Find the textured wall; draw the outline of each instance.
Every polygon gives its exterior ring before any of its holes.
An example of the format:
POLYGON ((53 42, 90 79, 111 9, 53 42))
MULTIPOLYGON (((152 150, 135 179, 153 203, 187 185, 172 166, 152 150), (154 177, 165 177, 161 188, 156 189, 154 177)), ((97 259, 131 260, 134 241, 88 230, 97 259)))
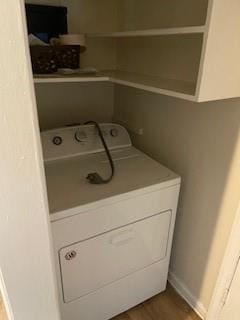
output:
POLYGON ((114 116, 115 120, 124 124, 130 129, 144 128, 144 136, 132 135, 134 143, 141 149, 178 173, 182 176, 182 187, 176 226, 171 266, 171 270, 174 274, 197 300, 206 308, 208 307, 216 280, 237 205, 239 196, 240 172, 239 168, 240 154, 239 128, 240 124, 240 100, 238 99, 199 104, 150 93, 125 87, 118 86, 115 95, 115 111, 114 116))
POLYGON ((101 122, 111 121, 113 114, 113 86, 109 83, 93 83, 87 84, 72 83, 68 84, 40 84, 36 85, 36 92, 39 118, 40 126, 42 130, 50 129, 59 127, 74 123, 83 123, 88 120, 95 120, 101 122))
POLYGON ((1 98, 0 119, 0 143, 1 149, 0 172, 0 272, 0 286, 10 315, 10 319, 39 320, 45 319, 58 320, 59 316, 56 295, 55 280, 53 269, 52 252, 48 211, 39 133, 37 122, 36 108, 30 69, 30 62, 26 53, 27 39, 25 39, 25 26, 23 22, 24 12, 21 0, 3 0, 1 4, 0 30, 4 30, 0 47, 1 72, 0 77, 1 98))

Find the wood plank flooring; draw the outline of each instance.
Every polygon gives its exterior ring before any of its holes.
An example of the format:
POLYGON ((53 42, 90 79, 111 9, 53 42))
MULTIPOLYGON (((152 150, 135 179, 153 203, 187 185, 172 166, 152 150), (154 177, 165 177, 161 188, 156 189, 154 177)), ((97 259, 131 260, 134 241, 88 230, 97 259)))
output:
MULTIPOLYGON (((112 320, 200 320, 200 319, 187 303, 182 299, 169 284, 165 292, 158 295, 148 300, 128 311, 118 316, 113 318, 112 320)), ((3 302, 0 299, 0 320, 7 320, 7 317, 4 308, 3 302)))
POLYGON ((112 320, 200 320, 200 318, 185 301, 184 299, 180 297, 172 287, 168 284, 167 290, 164 292, 150 299, 122 314, 118 316, 113 318, 112 320))

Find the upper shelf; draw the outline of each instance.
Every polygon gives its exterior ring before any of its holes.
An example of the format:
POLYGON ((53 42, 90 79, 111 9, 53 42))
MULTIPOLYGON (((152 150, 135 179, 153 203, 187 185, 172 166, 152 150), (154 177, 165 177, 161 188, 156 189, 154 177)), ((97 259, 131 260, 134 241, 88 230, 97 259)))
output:
POLYGON ((87 34, 87 36, 92 38, 101 37, 122 37, 151 36, 170 35, 185 34, 189 34, 204 33, 207 27, 203 26, 192 26, 190 27, 171 28, 155 29, 137 30, 107 33, 97 33, 87 34))

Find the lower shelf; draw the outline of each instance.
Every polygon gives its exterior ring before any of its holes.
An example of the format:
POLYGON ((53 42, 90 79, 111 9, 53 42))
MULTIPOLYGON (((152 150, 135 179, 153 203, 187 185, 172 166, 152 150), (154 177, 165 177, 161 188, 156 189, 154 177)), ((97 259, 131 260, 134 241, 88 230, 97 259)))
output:
POLYGON ((77 82, 98 82, 109 81, 109 77, 105 76, 95 75, 58 75, 52 74, 54 75, 34 75, 34 83, 58 83, 77 82))
POLYGON ((175 80, 173 79, 167 79, 155 76, 143 75, 139 74, 120 71, 103 71, 102 75, 108 76, 111 82, 136 88, 152 92, 181 98, 189 100, 195 100, 195 90, 196 84, 192 82, 175 80))
POLYGON ((172 79, 167 79, 155 76, 144 75, 133 73, 115 70, 111 71, 107 70, 108 71, 103 71, 96 75, 88 75, 84 76, 82 75, 60 76, 58 75, 38 76, 34 78, 34 83, 56 83, 79 82, 102 82, 109 81, 113 83, 127 86, 132 87, 139 89, 156 93, 170 96, 180 98, 187 100, 195 101, 196 99, 195 95, 196 83, 188 81, 183 81, 172 79))

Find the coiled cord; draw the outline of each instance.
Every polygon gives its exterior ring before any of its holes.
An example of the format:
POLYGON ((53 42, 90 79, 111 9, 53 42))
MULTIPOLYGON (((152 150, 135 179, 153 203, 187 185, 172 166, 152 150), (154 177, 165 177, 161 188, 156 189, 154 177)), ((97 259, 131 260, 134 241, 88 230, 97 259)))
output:
POLYGON ((91 184, 106 184, 110 182, 113 178, 115 173, 115 169, 114 164, 112 157, 108 148, 105 140, 101 129, 98 123, 94 121, 89 121, 84 124, 86 125, 91 124, 95 125, 95 126, 98 131, 99 136, 103 145, 109 161, 109 163, 111 167, 111 174, 109 178, 107 179, 103 179, 97 172, 91 173, 88 174, 86 178, 91 184))

